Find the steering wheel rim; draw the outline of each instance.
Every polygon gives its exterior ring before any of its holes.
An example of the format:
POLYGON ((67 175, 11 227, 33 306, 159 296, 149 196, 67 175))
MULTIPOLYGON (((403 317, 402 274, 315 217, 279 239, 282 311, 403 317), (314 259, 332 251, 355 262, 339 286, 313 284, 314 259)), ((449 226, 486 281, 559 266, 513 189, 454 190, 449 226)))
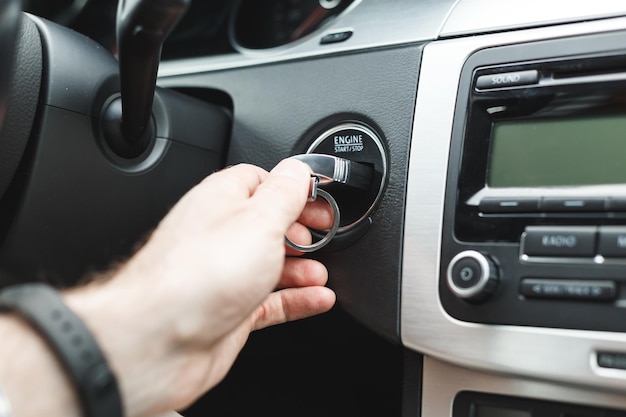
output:
POLYGON ((0 107, 4 108, 4 117, 0 125, 0 208, 6 205, 2 198, 9 187, 20 165, 33 130, 35 122, 41 89, 43 70, 43 49, 40 35, 34 22, 21 12, 19 1, 9 0, 0 12, 0 38, 3 42, 0 46, 0 107), (3 27, 6 22, 8 27, 3 27))
POLYGON ((9 91, 13 71, 14 55, 18 26, 18 16, 21 9, 21 5, 19 0, 10 0, 0 3, 0 127, 1 129, 5 113, 8 105, 9 91))

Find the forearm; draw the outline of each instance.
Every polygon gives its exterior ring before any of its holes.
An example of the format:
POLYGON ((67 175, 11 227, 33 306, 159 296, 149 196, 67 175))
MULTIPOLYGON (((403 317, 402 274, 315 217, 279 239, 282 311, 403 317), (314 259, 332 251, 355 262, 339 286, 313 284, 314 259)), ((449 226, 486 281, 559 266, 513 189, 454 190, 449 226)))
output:
POLYGON ((40 336, 24 321, 13 314, 0 314, 0 384, 10 402, 14 417, 38 417, 44 415, 48 417, 80 417, 77 399, 70 381, 54 355, 40 336))
MULTIPOLYGON (((85 287, 64 294, 65 302, 82 320, 96 339, 118 379, 126 415, 130 417, 152 416, 168 407, 158 400, 159 392, 166 392, 168 382, 166 376, 172 372, 164 372, 161 365, 168 362, 163 360, 163 340, 157 340, 157 334, 150 330, 156 328, 145 323, 152 317, 144 316, 135 326, 127 324, 129 317, 135 317, 137 303, 132 303, 124 296, 133 291, 108 291, 105 284, 96 282, 85 287), (148 339, 155 342, 156 349, 145 343, 148 339)), ((14 417, 47 416, 78 417, 83 415, 74 384, 62 366, 56 354, 35 329, 18 314, 0 313, 0 385, 10 402, 14 417)), ((169 414, 158 417, 173 417, 169 414)))
POLYGON ((169 378, 174 372, 169 359, 170 347, 165 336, 169 327, 157 312, 160 306, 151 303, 150 290, 141 285, 136 285, 133 279, 125 279, 124 272, 126 268, 118 272, 114 278, 97 280, 92 284, 64 293, 66 305, 79 316, 90 330, 100 347, 117 379, 125 411, 127 417, 150 417, 171 408, 167 401, 166 393, 171 385, 169 378))

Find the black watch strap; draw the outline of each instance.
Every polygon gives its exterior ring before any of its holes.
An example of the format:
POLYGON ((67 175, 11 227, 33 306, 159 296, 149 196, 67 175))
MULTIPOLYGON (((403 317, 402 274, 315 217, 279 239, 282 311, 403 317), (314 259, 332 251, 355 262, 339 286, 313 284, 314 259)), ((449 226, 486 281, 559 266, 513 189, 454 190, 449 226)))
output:
POLYGON ((58 292, 48 285, 40 283, 30 283, 8 287, 0 292, 0 311, 14 311, 26 319, 48 343, 74 383, 79 396, 85 417, 123 417, 123 408, 121 397, 116 379, 96 341, 81 319, 66 306, 58 292))

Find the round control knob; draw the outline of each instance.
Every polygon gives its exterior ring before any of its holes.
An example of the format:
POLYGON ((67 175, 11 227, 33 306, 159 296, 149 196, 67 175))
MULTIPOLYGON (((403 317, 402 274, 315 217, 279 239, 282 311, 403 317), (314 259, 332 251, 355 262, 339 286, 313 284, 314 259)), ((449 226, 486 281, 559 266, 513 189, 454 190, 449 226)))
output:
POLYGON ((457 254, 451 261, 447 270, 447 284, 451 291, 458 297, 471 302, 480 302, 484 301, 493 294, 498 282, 498 269, 494 262, 488 257, 474 250, 469 250, 457 254))

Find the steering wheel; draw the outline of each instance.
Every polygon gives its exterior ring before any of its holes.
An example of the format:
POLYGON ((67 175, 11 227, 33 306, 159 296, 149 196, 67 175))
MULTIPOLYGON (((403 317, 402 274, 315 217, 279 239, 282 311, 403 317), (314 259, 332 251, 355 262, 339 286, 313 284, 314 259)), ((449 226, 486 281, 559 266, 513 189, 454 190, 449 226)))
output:
POLYGON ((15 39, 18 27, 17 22, 17 18, 19 14, 19 4, 14 1, 8 1, 0 4, 0 62, 5 64, 0 66, 0 128, 1 128, 8 100, 9 95, 8 91, 11 79, 12 71, 13 55, 15 47, 15 39))
MULTIPOLYGON (((118 16, 118 59, 92 40, 53 22, 22 12, 18 0, 8 0, 0 5, 0 120, 4 117, 0 133, 0 268, 21 280, 45 280, 60 284, 72 284, 89 272, 107 267, 112 262, 128 255, 137 241, 152 228, 178 198, 209 173, 223 167, 231 126, 231 117, 228 111, 218 105, 155 86, 162 43, 185 11, 190 0, 120 2, 118 16)), ((0 279, 0 287, 11 280, 3 275, 0 279)))

